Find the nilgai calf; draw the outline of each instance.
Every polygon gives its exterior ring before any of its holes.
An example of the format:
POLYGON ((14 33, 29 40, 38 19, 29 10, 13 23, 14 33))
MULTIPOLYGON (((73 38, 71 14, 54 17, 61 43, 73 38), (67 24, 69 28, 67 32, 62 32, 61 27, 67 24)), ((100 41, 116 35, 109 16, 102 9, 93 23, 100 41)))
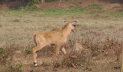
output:
POLYGON ((36 46, 37 47, 33 48, 33 52, 34 62, 33 61, 34 66, 37 66, 36 56, 37 56, 36 52, 40 50, 47 45, 54 44, 55 44, 57 48, 56 49, 56 60, 57 62, 57 58, 59 54, 60 49, 64 54, 66 57, 66 54, 67 56, 66 51, 63 45, 64 45, 67 40, 67 38, 69 35, 71 31, 76 32, 77 31, 75 27, 77 22, 78 21, 71 22, 63 21, 65 22, 65 26, 60 30, 58 30, 47 32, 40 32, 36 33, 33 35, 34 41, 36 45, 36 46))

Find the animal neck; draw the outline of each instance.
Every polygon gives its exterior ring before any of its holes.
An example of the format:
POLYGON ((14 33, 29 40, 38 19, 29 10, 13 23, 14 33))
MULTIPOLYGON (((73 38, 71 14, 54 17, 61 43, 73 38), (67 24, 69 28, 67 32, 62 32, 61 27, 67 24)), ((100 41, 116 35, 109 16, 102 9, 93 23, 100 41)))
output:
POLYGON ((65 25, 62 29, 64 37, 66 37, 66 39, 69 35, 71 31, 71 27, 70 29, 69 25, 65 25))

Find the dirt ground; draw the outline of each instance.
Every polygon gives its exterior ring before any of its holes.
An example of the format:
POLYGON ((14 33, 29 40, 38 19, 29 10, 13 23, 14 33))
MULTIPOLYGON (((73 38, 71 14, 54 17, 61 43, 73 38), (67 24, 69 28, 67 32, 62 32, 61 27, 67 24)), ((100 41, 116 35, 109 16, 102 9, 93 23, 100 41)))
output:
MULTIPOLYGON (((8 58, 6 63, 3 65, 0 64, 0 72, 17 72, 17 70, 19 70, 18 72, 43 72, 41 71, 48 72, 120 72, 120 62, 117 62, 117 57, 115 53, 115 51, 119 48, 117 47, 113 49, 106 49, 104 53, 100 53, 100 54, 96 56, 92 53, 93 55, 90 57, 83 57, 88 59, 85 61, 81 62, 82 66, 74 67, 61 67, 55 68, 53 67, 55 60, 55 47, 51 50, 49 50, 50 46, 38 52, 38 58, 37 56, 38 66, 34 67, 32 63, 33 63, 33 57, 32 53, 30 54, 26 54, 25 51, 29 46, 30 45, 34 45, 30 47, 32 48, 35 46, 32 37, 34 33, 42 31, 50 31, 53 29, 61 29, 64 25, 63 19, 64 20, 71 21, 78 20, 77 27, 76 25, 77 31, 77 33, 75 33, 71 32, 70 36, 68 38, 66 45, 67 52, 70 53, 73 49, 74 48, 70 46, 69 41, 70 40, 82 43, 82 39, 90 38, 91 39, 95 38, 94 39, 95 42, 98 42, 98 40, 102 43, 106 44, 105 43, 106 38, 108 37, 115 40, 116 41, 120 44, 122 43, 123 38, 122 36, 123 32, 123 28, 122 24, 123 22, 123 18, 116 18, 111 16, 107 14, 108 13, 113 13, 122 12, 123 8, 122 9, 122 4, 117 4, 119 3, 112 4, 109 2, 104 2, 96 0, 92 1, 88 0, 84 2, 79 2, 82 0, 78 0, 78 2, 76 2, 70 1, 70 3, 65 1, 61 2, 50 2, 52 3, 46 2, 48 3, 39 4, 39 7, 43 10, 45 9, 53 6, 58 7, 58 9, 66 8, 70 6, 73 6, 77 4, 82 5, 88 5, 92 3, 101 3, 106 5, 102 10, 106 12, 106 13, 102 13, 88 14, 73 14, 53 15, 40 15, 40 13, 20 14, 15 15, 10 13, 9 14, 3 13, 5 12, 0 11, 0 46, 1 48, 10 49, 12 50, 8 58), (18 68, 19 64, 21 67, 18 68), (22 66, 22 71, 20 69, 22 66)), ((62 65, 63 60, 64 62, 64 56, 60 51, 59 60, 60 65, 62 65)), ((3 5, 0 9, 2 10, 7 9, 11 9, 5 5, 3 5)))

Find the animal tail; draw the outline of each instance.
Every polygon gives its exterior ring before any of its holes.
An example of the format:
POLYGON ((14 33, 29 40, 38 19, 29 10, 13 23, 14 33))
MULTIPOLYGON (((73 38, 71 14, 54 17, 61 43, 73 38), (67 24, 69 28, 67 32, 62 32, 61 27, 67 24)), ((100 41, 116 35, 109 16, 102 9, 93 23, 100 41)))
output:
POLYGON ((33 37, 34 41, 37 47, 36 37, 36 34, 34 34, 33 37))

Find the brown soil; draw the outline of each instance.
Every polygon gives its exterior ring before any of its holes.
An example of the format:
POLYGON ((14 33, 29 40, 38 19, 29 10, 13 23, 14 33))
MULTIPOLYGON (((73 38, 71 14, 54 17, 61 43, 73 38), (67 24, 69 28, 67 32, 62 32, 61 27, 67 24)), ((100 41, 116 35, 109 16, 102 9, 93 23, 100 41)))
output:
POLYGON ((9 9, 6 5, 2 5, 0 8, 0 10, 5 10, 9 9))
POLYGON ((110 4, 107 6, 106 6, 101 10, 103 11, 111 13, 111 12, 114 13, 122 12, 123 10, 123 5, 116 3, 114 4, 110 4))

